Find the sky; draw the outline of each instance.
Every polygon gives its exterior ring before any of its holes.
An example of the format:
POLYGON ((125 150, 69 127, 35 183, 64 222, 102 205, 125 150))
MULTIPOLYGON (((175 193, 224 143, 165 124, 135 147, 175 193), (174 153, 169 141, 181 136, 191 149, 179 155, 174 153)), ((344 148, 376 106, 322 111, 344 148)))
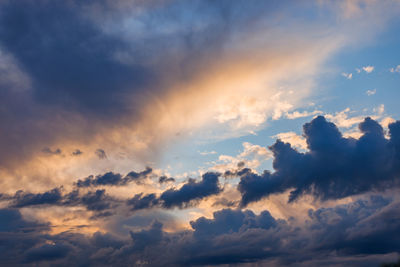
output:
POLYGON ((0 265, 11 266, 375 266, 399 261, 400 251, 400 211, 400 51, 400 0, 354 0, 323 1, 167 0, 65 0, 0 0, 0 265))

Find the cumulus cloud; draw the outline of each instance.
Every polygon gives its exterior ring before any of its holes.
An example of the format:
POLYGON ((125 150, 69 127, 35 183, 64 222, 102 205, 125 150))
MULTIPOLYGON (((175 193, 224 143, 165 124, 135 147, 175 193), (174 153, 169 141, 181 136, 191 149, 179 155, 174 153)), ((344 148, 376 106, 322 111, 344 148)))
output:
POLYGON ((386 139, 382 126, 370 118, 366 118, 359 126, 362 136, 358 139, 344 138, 335 125, 320 116, 303 126, 305 136, 309 152, 301 153, 292 148, 290 144, 278 140, 275 144, 270 147, 274 155, 273 165, 275 172, 264 171, 261 175, 249 171, 242 174, 238 189, 242 195, 242 206, 273 194, 280 193, 291 189, 289 201, 294 201, 304 194, 311 194, 322 200, 343 198, 372 190, 381 190, 397 184, 400 174, 398 166, 399 159, 398 132, 400 122, 396 122, 389 125, 390 139, 386 139))

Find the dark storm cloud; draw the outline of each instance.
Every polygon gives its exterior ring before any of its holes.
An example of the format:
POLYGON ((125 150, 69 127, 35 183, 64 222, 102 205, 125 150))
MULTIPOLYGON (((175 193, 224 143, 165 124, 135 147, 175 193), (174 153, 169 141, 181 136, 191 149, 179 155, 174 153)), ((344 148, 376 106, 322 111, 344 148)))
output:
POLYGON ((218 179, 221 174, 209 172, 202 175, 202 179, 199 181, 190 178, 188 182, 178 189, 172 188, 165 191, 158 197, 154 194, 137 194, 132 198, 128 200, 127 204, 131 206, 133 210, 137 210, 155 207, 161 207, 169 209, 174 207, 183 208, 191 205, 193 201, 198 201, 209 196, 219 194, 222 190, 218 179))
POLYGON ((8 206, 14 208, 49 206, 84 206, 87 210, 96 212, 96 216, 110 216, 112 209, 120 205, 122 202, 108 195, 104 189, 102 190, 91 191, 84 193, 79 192, 79 190, 74 190, 68 193, 63 193, 63 188, 55 188, 43 193, 35 193, 37 194, 22 191, 18 191, 12 196, 7 195, 1 196, 1 201, 8 201, 8 206))
POLYGON ((294 201, 304 194, 311 194, 322 200, 337 199, 374 190, 381 190, 391 186, 398 186, 400 175, 400 130, 400 121, 390 124, 389 129, 390 139, 386 139, 382 127, 375 121, 367 117, 358 127, 363 134, 359 139, 345 138, 333 123, 327 122, 324 117, 320 116, 303 126, 305 138, 310 152, 301 153, 292 148, 290 144, 284 143, 279 140, 269 148, 274 154, 273 166, 276 172, 265 171, 260 175, 247 171, 242 174, 238 189, 242 195, 242 205, 246 205, 251 202, 259 200, 264 197, 291 189, 289 201, 294 201))
POLYGON ((135 196, 127 201, 127 204, 132 207, 130 208, 133 210, 138 210, 151 208, 159 203, 159 199, 157 198, 156 194, 148 194, 143 196, 143 193, 139 193, 141 194, 136 194, 135 196))
POLYGON ((162 177, 159 177, 159 183, 162 184, 164 183, 175 182, 175 179, 171 177, 164 176, 160 176, 162 177))
POLYGON ((84 194, 80 194, 79 190, 75 190, 69 193, 64 195, 62 205, 69 206, 85 206, 87 210, 93 211, 101 213, 100 215, 111 215, 111 213, 105 213, 106 211, 110 211, 112 208, 117 207, 120 202, 116 199, 106 194, 106 192, 103 188, 103 190, 90 191, 84 194))
POLYGON ((8 206, 16 208, 38 206, 42 205, 69 206, 84 206, 88 210, 97 212, 97 216, 110 216, 112 209, 124 205, 124 203, 129 206, 131 210, 135 210, 149 209, 153 207, 160 207, 168 209, 176 207, 181 208, 185 208, 209 196, 218 194, 223 190, 220 186, 218 178, 220 174, 210 172, 203 174, 200 181, 190 178, 188 182, 178 189, 172 188, 164 191, 158 196, 155 194, 137 194, 133 197, 125 201, 109 196, 104 189, 82 193, 83 188, 101 186, 124 186, 131 182, 141 183, 146 177, 152 173, 152 169, 148 167, 143 172, 129 172, 124 178, 119 174, 115 174, 111 172, 96 176, 97 177, 90 176, 82 180, 78 180, 75 184, 77 189, 65 193, 62 187, 53 189, 43 193, 31 193, 20 190, 13 195, 4 194, 0 195, 0 201, 8 202, 8 206))
POLYGON ((92 266, 126 266, 127 262, 137 264, 145 262, 149 266, 180 266, 254 263, 262 261, 262 264, 270 266, 298 265, 305 263, 309 266, 318 266, 319 260, 338 264, 347 262, 348 257, 356 256, 364 266, 370 261, 368 255, 384 255, 399 251, 400 241, 392 237, 400 235, 399 217, 400 204, 382 196, 373 195, 347 204, 326 208, 310 210, 305 224, 297 225, 294 220, 283 221, 275 218, 266 210, 257 215, 250 210, 226 209, 215 212, 211 218, 201 217, 191 222, 192 230, 172 233, 165 232, 161 223, 155 221, 144 229, 132 232, 123 238, 109 234, 96 233, 90 236, 66 232, 54 235, 46 234, 38 223, 25 221, 17 210, 0 210, 0 244, 5 250, 0 255, 1 262, 11 265, 26 263, 32 264, 37 263, 44 264, 50 262, 59 266, 75 266, 79 265, 92 266))
POLYGON ((31 221, 27 221, 23 219, 21 213, 16 209, 0 209, 0 233, 15 232, 23 231, 26 232, 37 232, 48 229, 48 225, 46 224, 42 224, 35 222, 31 221))
POLYGON ((131 238, 132 238, 134 243, 133 248, 133 250, 142 250, 147 246, 151 246, 156 244, 162 241, 163 235, 162 226, 163 226, 160 222, 156 221, 154 221, 149 230, 142 230, 138 232, 130 232, 131 238))
POLYGON ((60 188, 56 188, 49 191, 42 193, 35 194, 31 193, 26 193, 22 191, 18 191, 11 199, 12 199, 12 204, 10 204, 14 207, 22 207, 38 205, 54 205, 60 203, 62 199, 62 194, 60 188))
POLYGON ((145 179, 152 173, 152 169, 148 166, 144 171, 140 172, 134 172, 136 171, 129 172, 124 178, 121 174, 110 172, 106 173, 102 175, 97 175, 96 177, 90 176, 82 180, 79 180, 74 184, 78 187, 104 186, 106 185, 117 186, 122 186, 126 185, 131 182, 141 183, 145 179))
POLYGON ((202 180, 197 183, 194 179, 190 179, 188 183, 184 184, 181 188, 177 189, 170 189, 163 192, 160 197, 163 207, 169 208, 176 207, 182 207, 188 204, 193 200, 199 200, 206 197, 220 193, 222 190, 219 184, 218 178, 221 174, 208 172, 202 175, 202 180))
POLYGON ((202 217, 196 220, 191 222, 191 225, 194 230, 194 234, 196 238, 211 238, 209 237, 242 231, 246 231, 247 229, 254 228, 268 229, 277 225, 276 220, 272 217, 268 211, 263 211, 260 215, 256 216, 252 211, 248 210, 242 211, 240 210, 224 209, 213 213, 213 219, 209 219, 202 217))
POLYGON ((140 85, 147 79, 147 72, 144 67, 136 66, 127 67, 113 60, 113 53, 126 45, 119 39, 102 33, 98 27, 83 14, 78 2, 70 5, 62 1, 51 2, 45 1, 38 1, 34 3, 30 1, 19 1, 3 4, 1 8, 0 25, 0 37, 2 48, 11 53, 21 66, 23 70, 30 74, 35 88, 35 98, 42 103, 54 105, 60 104, 66 107, 92 111, 105 115, 109 112, 113 112, 122 105, 124 98, 116 97, 128 89, 128 83, 140 85))
POLYGON ((26 255, 25 260, 26 263, 37 263, 43 261, 51 261, 56 259, 63 258, 68 254, 70 248, 67 246, 63 245, 44 244, 44 245, 37 247, 32 248, 26 251, 26 255))

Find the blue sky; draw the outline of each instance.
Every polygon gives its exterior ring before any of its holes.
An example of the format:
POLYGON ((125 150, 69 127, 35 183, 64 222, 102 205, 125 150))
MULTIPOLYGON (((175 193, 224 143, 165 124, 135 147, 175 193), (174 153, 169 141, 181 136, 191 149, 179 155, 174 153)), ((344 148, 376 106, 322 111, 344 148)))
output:
MULTIPOLYGON (((321 73, 314 77, 316 83, 313 87, 313 93, 308 99, 309 105, 293 110, 299 112, 319 110, 324 113, 333 114, 350 108, 348 117, 367 116, 374 115, 380 106, 384 104, 384 113, 386 117, 398 118, 399 114, 397 104, 399 97, 399 73, 390 70, 397 67, 400 60, 400 56, 397 52, 400 43, 400 39, 396 33, 400 26, 398 18, 392 18, 385 28, 374 34, 374 38, 368 37, 361 41, 347 46, 339 50, 324 62, 321 73), (369 73, 362 69, 371 65, 374 69, 369 73), (352 78, 347 78, 350 73, 352 78)), ((281 118, 277 120, 268 120, 257 130, 250 134, 245 134, 237 138, 227 138, 223 140, 199 141, 194 137, 168 146, 168 151, 161 162, 161 168, 170 167, 176 176, 184 172, 191 172, 201 166, 203 170, 209 168, 211 163, 217 160, 220 154, 236 157, 243 149, 242 143, 247 142, 265 147, 274 143, 277 134, 292 131, 302 135, 302 125, 316 115, 312 114, 303 118, 293 119, 281 118)), ((262 164, 259 170, 266 168, 271 168, 271 160, 266 160, 266 165, 262 164)))

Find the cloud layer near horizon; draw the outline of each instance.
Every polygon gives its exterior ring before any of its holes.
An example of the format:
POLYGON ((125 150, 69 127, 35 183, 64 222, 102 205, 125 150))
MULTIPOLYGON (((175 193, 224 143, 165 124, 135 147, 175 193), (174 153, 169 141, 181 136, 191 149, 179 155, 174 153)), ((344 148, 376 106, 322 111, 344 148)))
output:
MULTIPOLYGON (((107 194, 105 190, 127 187, 130 181, 140 184, 154 180, 159 184, 159 176, 152 176, 149 168, 141 172, 130 172, 125 176, 113 173, 89 177, 74 184, 76 188, 69 193, 60 188, 37 194, 19 191, 12 195, 1 195, 1 202, 8 208, 0 209, 0 235, 8 253, 0 255, 6 264, 23 264, 51 262, 58 265, 84 264, 93 265, 124 265, 127 261, 144 262, 151 266, 167 265, 176 266, 261 262, 272 265, 292 264, 317 265, 321 263, 332 264, 342 258, 342 263, 348 261, 358 265, 370 261, 369 256, 376 255, 376 263, 399 251, 400 244, 390 237, 397 234, 399 230, 398 217, 400 200, 397 196, 400 174, 398 169, 400 158, 400 121, 389 124, 389 140, 385 136, 380 124, 368 117, 358 126, 363 134, 359 139, 343 137, 334 124, 319 115, 303 127, 309 151, 299 152, 279 140, 270 147, 274 155, 274 173, 266 171, 261 175, 239 163, 237 171, 229 171, 223 174, 215 173, 205 173, 200 180, 190 179, 178 187, 171 185, 159 193, 137 194, 130 198, 107 194), (90 235, 64 232, 48 234, 51 224, 25 220, 21 214, 22 208, 36 210, 57 207, 65 209, 82 207, 92 214, 87 223, 112 221, 114 217, 120 220, 125 217, 137 222, 147 212, 174 209, 189 209, 199 207, 211 199, 218 200, 218 196, 227 196, 227 183, 223 187, 219 180, 230 180, 235 177, 241 178, 237 188, 241 194, 241 205, 233 204, 237 208, 227 208, 214 211, 211 218, 198 217, 190 222, 190 228, 173 232, 163 230, 163 224, 154 217, 151 226, 140 230, 131 230, 130 237, 112 231, 90 235), (291 189, 288 202, 296 201, 308 194, 323 202, 332 199, 338 200, 351 196, 355 197, 344 204, 334 203, 331 207, 309 208, 305 218, 293 216, 283 219, 273 217, 269 211, 264 209, 257 215, 253 211, 241 209, 244 205, 291 189), (91 259, 80 253, 84 246, 91 259), (19 237, 13 241, 7 241, 7 236, 19 237), (24 247, 17 246, 17 242, 24 242, 24 247), (377 168, 384 163, 387 168, 377 168), (341 256, 331 256, 333 251, 341 256), (16 258, 11 257, 18 254, 23 256, 16 258), (158 251, 164 248, 162 256, 158 251)), ((225 202, 219 200, 219 205, 233 206, 225 202)))

